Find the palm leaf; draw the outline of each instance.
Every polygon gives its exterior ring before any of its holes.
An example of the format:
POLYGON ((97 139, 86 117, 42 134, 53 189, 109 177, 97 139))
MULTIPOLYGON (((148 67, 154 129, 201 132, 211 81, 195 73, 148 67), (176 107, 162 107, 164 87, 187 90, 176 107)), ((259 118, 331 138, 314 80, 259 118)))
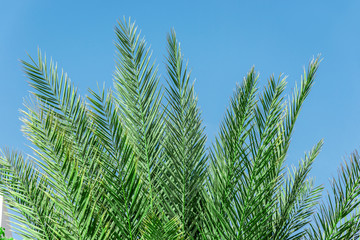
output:
POLYGON ((9 215, 14 219, 17 226, 13 227, 19 235, 27 239, 57 239, 56 231, 60 231, 51 219, 58 217, 54 209, 54 203, 50 201, 50 199, 46 190, 47 183, 45 178, 40 176, 40 173, 33 168, 33 164, 23 159, 22 155, 16 152, 11 152, 7 151, 0 157, 1 173, 1 183, 0 181, 1 192, 9 206, 16 214, 9 215))
POLYGON ((304 227, 309 224, 311 220, 310 218, 314 212, 314 208, 321 196, 322 187, 313 187, 313 181, 307 178, 312 165, 315 159, 319 153, 324 141, 320 141, 312 150, 309 154, 305 156, 305 160, 300 163, 298 168, 293 170, 293 173, 289 172, 288 177, 284 184, 284 187, 279 191, 278 210, 276 216, 273 220, 273 235, 270 239, 303 239, 306 234, 304 227))
POLYGON ((142 176, 138 176, 138 171, 137 169, 138 163, 124 133, 117 105, 113 104, 111 92, 106 95, 103 89, 100 94, 91 91, 92 96, 88 97, 92 109, 91 116, 96 126, 94 133, 101 142, 105 152, 100 160, 104 173, 102 184, 107 193, 104 203, 109 212, 113 225, 108 237, 110 239, 136 239, 140 237, 140 227, 143 220, 147 215, 148 207, 148 196, 144 194, 143 190, 144 184, 140 180, 142 176))
POLYGON ((332 194, 328 193, 326 201, 321 204, 315 217, 308 230, 308 239, 332 239, 336 240, 345 239, 358 239, 360 236, 360 220, 359 207, 360 203, 359 199, 360 181, 360 155, 355 151, 350 157, 350 161, 344 163, 340 168, 338 172, 338 179, 333 178, 332 183, 332 194))
MULTIPOLYGON (((48 230, 54 235, 51 239, 57 238, 80 239, 100 239, 109 224, 109 219, 101 203, 104 193, 103 188, 99 187, 98 180, 102 174, 99 163, 99 158, 104 154, 100 143, 93 133, 92 124, 88 117, 88 112, 84 104, 77 95, 67 77, 58 77, 56 68, 51 62, 49 69, 39 54, 39 65, 32 60, 33 64, 24 62, 26 72, 32 81, 31 85, 35 90, 33 97, 33 104, 27 102, 23 120, 24 124, 23 130, 34 145, 33 150, 35 154, 34 161, 40 172, 38 178, 46 178, 47 185, 43 187, 51 202, 55 206, 53 210, 57 215, 53 218, 58 220, 56 225, 60 230, 48 230)), ((27 207, 19 205, 17 207, 27 207)))
POLYGON ((152 213, 148 215, 148 217, 143 221, 142 234, 142 240, 180 240, 184 239, 183 232, 180 231, 181 227, 180 221, 175 216, 174 218, 169 220, 170 221, 166 221, 162 215, 158 216, 159 214, 152 213))
POLYGON ((253 118, 253 112, 255 105, 255 100, 257 76, 253 68, 251 70, 241 85, 237 87, 231 102, 230 108, 228 109, 224 120, 220 128, 220 136, 216 140, 216 144, 211 152, 211 173, 209 189, 210 193, 210 198, 207 202, 212 205, 207 217, 207 228, 211 237, 217 236, 220 233, 213 232, 218 230, 222 217, 222 213, 228 208, 232 208, 231 203, 235 196, 234 186, 240 181, 239 175, 245 171, 246 165, 245 161, 242 162, 238 159, 245 159, 242 154, 247 154, 248 148, 245 143, 248 138, 250 133, 249 126, 253 118))
POLYGON ((207 157, 205 149, 205 145, 206 139, 200 113, 194 91, 194 86, 189 86, 190 74, 184 64, 179 42, 177 41, 175 32, 173 30, 168 37, 168 59, 167 57, 168 87, 166 90, 168 107, 166 109, 166 132, 165 157, 164 190, 164 202, 168 203, 164 207, 171 217, 178 216, 182 226, 182 230, 189 236, 196 239, 199 233, 196 224, 200 222, 199 218, 201 210, 201 205, 205 202, 202 198, 202 193, 204 189, 206 173, 206 163, 207 157))
POLYGON ((117 101, 122 118, 121 119, 128 133, 129 140, 139 161, 138 166, 139 170, 142 174, 142 180, 145 188, 149 195, 150 204, 152 207, 156 194, 156 181, 158 173, 158 163, 161 152, 160 144, 164 129, 161 117, 161 107, 162 96, 158 90, 159 79, 157 76, 157 70, 151 62, 151 56, 150 49, 146 49, 145 39, 141 39, 136 26, 130 21, 123 20, 115 30, 117 39, 116 46, 118 53, 118 60, 116 66, 116 71, 114 77, 114 86, 118 95, 117 101))
POLYGON ((258 100, 255 99, 257 78, 253 69, 249 73, 242 85, 238 87, 231 102, 231 107, 227 112, 218 137, 211 153, 211 175, 209 185, 210 194, 208 202, 207 219, 212 219, 206 223, 206 228, 204 236, 208 235, 210 239, 217 235, 222 239, 232 239, 233 235, 240 239, 268 239, 275 236, 271 225, 273 216, 277 203, 276 197, 283 182, 283 163, 288 149, 293 127, 302 105, 311 88, 318 64, 318 59, 310 63, 308 75, 302 80, 300 92, 296 88, 291 105, 287 108, 282 94, 285 88, 285 78, 277 81, 271 77, 265 90, 258 100))

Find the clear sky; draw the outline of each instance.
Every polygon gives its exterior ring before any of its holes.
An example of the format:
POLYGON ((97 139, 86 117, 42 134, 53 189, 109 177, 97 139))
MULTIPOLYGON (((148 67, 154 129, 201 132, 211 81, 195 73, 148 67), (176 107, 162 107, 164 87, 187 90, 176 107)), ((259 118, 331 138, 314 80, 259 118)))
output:
POLYGON ((152 47, 160 72, 164 75, 164 56, 166 52, 166 34, 174 27, 186 58, 192 71, 192 76, 196 81, 196 88, 204 122, 210 141, 218 131, 218 127, 236 85, 253 65, 260 74, 261 87, 272 73, 277 76, 282 73, 288 75, 289 93, 295 81, 299 82, 303 69, 313 57, 320 53, 324 59, 320 66, 314 87, 304 106, 296 126, 288 158, 288 164, 295 164, 319 140, 324 138, 325 144, 321 153, 315 162, 311 175, 316 176, 318 184, 327 184, 330 176, 336 175, 336 169, 346 156, 360 146, 360 78, 360 1, 267 1, 134 1, 58 1, 16 0, 18 1, 0 1, 0 147, 6 146, 20 150, 25 148, 25 141, 20 130, 19 111, 22 107, 23 97, 27 96, 30 89, 18 59, 27 59, 27 52, 35 58, 38 46, 57 62, 69 75, 82 94, 86 94, 88 88, 96 89, 97 83, 112 87, 112 75, 114 68, 114 27, 117 20, 126 16, 135 19, 147 41, 152 47))

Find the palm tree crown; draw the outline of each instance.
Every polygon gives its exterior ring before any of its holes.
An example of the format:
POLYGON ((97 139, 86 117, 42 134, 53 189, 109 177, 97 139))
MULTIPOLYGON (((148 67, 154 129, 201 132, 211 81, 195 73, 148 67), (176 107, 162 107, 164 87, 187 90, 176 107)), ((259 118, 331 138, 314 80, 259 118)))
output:
POLYGON ((25 239, 97 239, 168 239, 237 239, 241 240, 278 239, 358 239, 360 231, 359 216, 360 162, 357 152, 339 169, 339 177, 332 182, 332 191, 324 202, 318 203, 321 198, 322 186, 314 186, 314 181, 308 177, 311 167, 323 144, 322 139, 306 154, 297 167, 287 170, 285 162, 294 126, 302 106, 312 87, 320 59, 313 59, 302 77, 300 85, 287 100, 284 93, 286 86, 285 78, 271 76, 262 92, 258 88, 258 76, 253 67, 234 91, 217 136, 211 147, 207 148, 205 130, 188 66, 185 62, 175 32, 171 31, 167 38, 166 87, 160 86, 160 78, 149 48, 133 22, 124 20, 115 28, 117 56, 113 90, 109 89, 91 90, 86 98, 80 97, 66 73, 58 71, 56 63, 49 61, 39 52, 37 60, 21 61, 33 91, 23 110, 23 132, 32 144, 32 154, 24 158, 23 154, 5 149, 0 156, 0 191, 10 208, 15 231, 25 239))

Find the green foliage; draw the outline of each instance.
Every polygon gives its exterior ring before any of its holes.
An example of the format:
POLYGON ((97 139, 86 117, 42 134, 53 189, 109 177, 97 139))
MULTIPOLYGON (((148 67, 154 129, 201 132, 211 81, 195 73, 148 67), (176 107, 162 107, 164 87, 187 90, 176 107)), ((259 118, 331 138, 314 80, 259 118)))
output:
POLYGON ((184 238, 184 234, 181 230, 181 224, 177 218, 178 217, 175 217, 169 220, 165 220, 162 216, 162 214, 158 214, 150 213, 147 217, 143 222, 143 227, 141 231, 142 237, 141 239, 147 239, 170 240, 183 240, 184 238))
POLYGON ((328 195, 327 202, 318 204, 323 187, 314 185, 314 181, 308 176, 314 161, 321 149, 323 142, 319 141, 305 156, 296 168, 288 169, 285 164, 286 157, 295 123, 303 104, 311 89, 319 63, 318 58, 311 61, 301 80, 300 88, 296 87, 289 99, 285 98, 286 81, 281 76, 277 79, 271 76, 262 92, 258 87, 258 75, 253 67, 236 89, 220 126, 219 133, 211 147, 207 149, 204 127, 189 69, 184 60, 175 32, 171 31, 167 39, 166 77, 167 85, 162 87, 155 63, 151 59, 151 51, 133 22, 124 20, 115 29, 117 54, 116 69, 114 76, 114 89, 89 90, 89 96, 81 98, 65 72, 59 72, 55 63, 46 59, 39 50, 38 58, 22 62, 32 90, 23 112, 23 132, 31 143, 32 153, 25 157, 22 153, 5 149, 0 156, 0 190, 13 214, 14 230, 25 239, 97 239, 141 239, 146 240, 177 239, 237 239, 242 240, 277 239, 357 239, 360 233, 359 216, 360 157, 355 152, 351 157, 350 164, 345 163, 339 171, 339 178, 333 181, 333 193, 328 195))
POLYGON ((5 235, 5 229, 1 227, 0 228, 0 240, 13 240, 13 238, 6 238, 5 235))

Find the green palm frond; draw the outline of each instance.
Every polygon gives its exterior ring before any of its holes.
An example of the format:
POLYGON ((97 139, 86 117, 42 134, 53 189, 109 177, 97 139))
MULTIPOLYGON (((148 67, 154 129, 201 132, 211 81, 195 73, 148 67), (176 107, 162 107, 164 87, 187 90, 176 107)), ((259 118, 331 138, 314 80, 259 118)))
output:
MULTIPOLYGON (((37 133, 34 138, 40 140, 37 143, 38 149, 33 148, 37 157, 33 157, 35 165, 29 165, 26 171, 38 173, 34 176, 32 181, 42 183, 37 190, 37 196, 47 196, 40 199, 33 200, 33 204, 41 207, 48 211, 41 218, 49 218, 51 222, 55 227, 51 227, 50 222, 45 225, 50 226, 46 230, 48 236, 44 239, 98 239, 102 224, 106 225, 104 215, 106 209, 101 209, 97 205, 98 198, 102 195, 97 183, 102 171, 98 171, 99 165, 97 159, 87 159, 95 156, 83 151, 67 141, 66 136, 57 126, 53 121, 55 114, 49 114, 45 116, 38 117, 39 122, 34 121, 30 124, 31 119, 27 121, 28 126, 37 127, 37 133), (52 208, 41 206, 47 202, 52 205, 52 208), (79 158, 81 152, 84 158, 79 158), (85 160, 89 160, 87 164, 84 164, 85 160)), ((23 212, 29 207, 22 202, 17 205, 20 214, 24 216, 23 212)), ((22 168, 21 161, 16 161, 11 164, 16 168, 22 168)), ((12 177, 21 178, 21 171, 13 172, 12 177)), ((14 189, 20 188, 18 184, 10 185, 14 189)), ((93 149, 97 146, 94 146, 87 149, 93 149)))
POLYGON ((321 60, 319 55, 316 59, 312 59, 312 60, 309 64, 307 73, 304 68, 304 74, 301 79, 300 88, 299 90, 296 83, 295 84, 294 91, 292 97, 292 99, 288 101, 287 112, 285 120, 283 121, 284 131, 283 149, 282 151, 286 153, 289 147, 290 141, 296 120, 299 115, 300 111, 305 100, 309 94, 312 87, 314 83, 315 77, 321 60))
MULTIPOLYGON (((24 123, 22 130, 35 147, 34 151, 46 151, 50 150, 46 143, 46 138, 52 136, 44 136, 50 132, 44 132, 44 128, 52 129, 55 123, 58 131, 62 133, 67 142, 72 144, 77 150, 73 152, 79 153, 79 159, 84 161, 85 166, 91 163, 85 160, 96 154, 96 148, 91 148, 95 140, 91 137, 92 133, 88 130, 92 127, 88 117, 88 112, 84 102, 77 93, 77 89, 74 87, 66 73, 62 71, 60 77, 57 68, 57 64, 52 61, 48 63, 45 55, 44 60, 39 49, 38 56, 38 62, 31 58, 31 62, 22 61, 24 68, 26 74, 30 80, 29 84, 34 90, 30 97, 30 101, 24 103, 26 110, 22 112, 24 116, 22 120, 24 123), (41 131, 39 128, 43 128, 41 131)), ((52 153, 48 154, 53 157, 52 153)), ((88 171, 89 174, 93 171, 88 171)))
MULTIPOLYGON (((31 80, 30 84, 35 90, 32 97, 33 103, 29 102, 25 105, 26 109, 23 120, 24 124, 23 130, 25 134, 33 144, 32 148, 35 155, 32 159, 34 163, 29 169, 39 174, 34 178, 34 182, 47 180, 39 190, 48 197, 48 201, 53 204, 53 209, 48 208, 51 212, 47 214, 53 220, 57 219, 57 223, 53 224, 59 228, 46 229, 49 235, 46 239, 99 239, 105 234, 101 232, 108 227, 108 218, 104 207, 99 204, 105 191, 99 187, 99 179, 102 175, 99 162, 99 158, 103 155, 102 147, 92 130, 92 124, 88 117, 88 112, 84 104, 77 95, 65 73, 59 78, 57 74, 57 70, 53 63, 48 67, 46 61, 42 62, 40 54, 38 65, 32 60, 33 64, 24 62, 25 70, 31 80)), ((28 206, 19 204, 20 213, 28 206)))
MULTIPOLYGON (((211 173, 209 191, 210 189, 210 198, 208 201, 213 209, 207 214, 212 214, 206 217, 208 220, 217 219, 218 224, 207 221, 209 231, 213 231, 218 229, 220 223, 221 215, 227 208, 232 208, 231 203, 235 196, 235 185, 242 181, 240 176, 250 164, 250 162, 246 163, 244 155, 248 154, 249 149, 246 143, 250 133, 250 124, 253 118, 253 112, 255 105, 255 100, 257 77, 253 68, 248 74, 241 85, 236 87, 236 91, 231 101, 231 106, 228 110, 224 120, 220 128, 220 136, 216 139, 216 143, 211 154, 211 173), (243 158, 243 162, 238 160, 243 158)), ((216 235, 219 233, 212 233, 216 235)))
POLYGON ((163 120, 161 117, 161 106, 162 96, 158 88, 159 78, 157 75, 157 70, 151 62, 151 54, 150 49, 147 49, 145 41, 137 30, 137 26, 129 20, 129 21, 124 20, 115 30, 117 39, 116 46, 118 53, 118 60, 116 66, 116 71, 114 77, 114 85, 118 98, 116 98, 122 118, 122 121, 126 129, 129 140, 132 145, 138 159, 138 166, 139 170, 142 174, 142 180, 148 192, 151 206, 157 193, 155 192, 157 183, 156 182, 158 175, 158 164, 161 152, 161 140, 163 136, 164 128, 163 120))
POLYGON ((92 111, 91 116, 96 126, 94 133, 102 143, 104 153, 100 160, 104 173, 102 184, 107 193, 104 203, 109 210, 109 215, 113 223, 112 229, 109 233, 108 239, 137 239, 140 235, 140 227, 143 220, 146 216, 149 208, 147 195, 142 192, 143 183, 141 181, 142 175, 138 176, 138 161, 135 157, 126 137, 125 138, 124 131, 118 111, 117 105, 112 102, 113 99, 110 91, 107 95, 103 89, 100 95, 91 90, 92 96, 88 97, 91 104, 92 111))
POLYGON ((142 240, 181 240, 185 239, 184 234, 181 230, 181 224, 178 218, 176 217, 173 218, 167 221, 164 217, 158 214, 152 213, 148 215, 148 217, 143 221, 142 234, 142 240))
POLYGON ((224 122, 229 124, 223 127, 213 155, 212 166, 212 181, 211 191, 212 195, 221 204, 212 207, 217 212, 211 216, 217 222, 218 228, 224 228, 223 231, 219 231, 223 238, 228 239, 235 235, 240 239, 268 238, 270 228, 266 227, 269 219, 269 214, 272 210, 275 203, 272 197, 277 186, 278 177, 276 173, 277 163, 276 153, 281 141, 279 134, 280 129, 278 124, 282 118, 283 112, 281 95, 285 87, 285 81, 276 82, 274 78, 270 78, 268 85, 260 99, 256 102, 255 98, 256 88, 256 76, 254 70, 251 70, 244 82, 237 90, 224 122), (255 231, 260 228, 265 228, 263 231, 255 231), (219 192, 221 196, 216 196, 219 192))
POLYGON ((117 105, 113 103, 113 96, 111 90, 106 94, 104 88, 100 94, 90 90, 91 96, 87 97, 90 103, 89 105, 91 109, 90 116, 93 122, 96 127, 93 128, 95 134, 98 138, 105 150, 111 157, 116 163, 120 159, 127 159, 121 157, 122 150, 125 146, 126 138, 123 132, 124 132, 119 112, 117 105))
MULTIPOLYGON (((292 97, 287 104, 285 117, 282 123, 282 143, 278 150, 279 166, 282 166, 288 150, 294 126, 303 104, 306 98, 309 94, 315 78, 315 76, 320 62, 319 57, 310 62, 307 73, 304 68, 304 74, 301 79, 301 85, 299 90, 296 84, 295 85, 292 97)), ((297 190, 298 197, 297 195, 298 200, 293 199, 292 204, 288 202, 291 198, 287 195, 288 199, 284 202, 279 202, 276 204, 289 207, 292 206, 299 206, 294 203, 298 204, 300 200, 311 203, 304 208, 294 208, 292 214, 289 218, 303 217, 298 219, 298 221, 288 222, 283 225, 283 229, 286 229, 279 235, 276 233, 274 239, 283 239, 285 238, 281 235, 286 233, 289 234, 293 229, 297 229, 296 234, 291 235, 292 237, 287 236, 290 238, 300 239, 304 232, 300 228, 299 226, 303 226, 303 221, 308 222, 308 214, 312 213, 313 204, 315 204, 321 189, 320 187, 313 187, 312 181, 306 179, 306 192, 303 188, 305 195, 300 192, 301 188, 296 188, 295 184, 291 188, 293 192, 297 190), (304 215, 303 213, 308 213, 304 215)), ((291 175, 289 175, 290 179, 285 182, 281 180, 283 189, 287 189, 291 186, 289 181, 293 181, 293 185, 299 181, 304 181, 305 174, 307 175, 312 162, 319 152, 320 144, 319 142, 311 152, 309 157, 309 161, 306 161, 307 165, 299 165, 298 172, 295 173, 294 180, 291 180, 291 175), (297 176, 302 178, 296 179, 297 176)), ((278 223, 279 219, 276 218, 280 217, 275 213, 276 217, 271 221, 278 223)), ((275 226, 275 228, 274 232, 280 232, 275 226)), ((282 191, 278 191, 278 195, 283 193, 282 191)))
POLYGON ((219 135, 211 153, 211 168, 209 205, 206 219, 214 219, 206 222, 207 235, 212 236, 220 236, 225 239, 231 239, 234 235, 241 239, 269 239, 274 236, 272 228, 272 215, 278 203, 275 197, 283 183, 283 164, 287 151, 293 127, 302 105, 311 88, 319 60, 314 60, 309 67, 309 72, 302 81, 300 92, 296 88, 290 107, 285 107, 286 103, 282 94, 285 88, 285 79, 276 81, 272 76, 265 90, 258 100, 255 97, 257 90, 256 84, 257 77, 253 68, 244 80, 241 86, 237 87, 236 91, 221 127, 219 135))
POLYGON ((349 239, 358 239, 360 236, 360 210, 359 212, 360 201, 359 197, 360 193, 360 155, 356 151, 350 155, 350 160, 343 163, 338 171, 338 179, 333 178, 331 183, 332 187, 332 193, 328 193, 326 200, 319 207, 318 211, 315 215, 314 222, 311 223, 308 232, 308 239, 314 240, 315 239, 332 240, 349 239))
POLYGON ((58 229, 53 229, 57 226, 51 221, 52 217, 57 217, 53 211, 54 207, 54 203, 50 201, 50 199, 45 189, 47 184, 45 178, 40 176, 40 173, 34 169, 32 163, 24 160, 22 155, 16 152, 11 152, 7 151, 0 157, 1 187, 1 193, 4 197, 8 205, 16 214, 9 215, 17 222, 17 227, 13 227, 20 235, 26 239, 53 239, 54 235, 54 230, 58 232, 58 229))
POLYGON ((139 177, 137 175, 137 165, 133 162, 124 170, 115 168, 111 165, 109 163, 105 170, 106 175, 105 176, 102 184, 108 193, 109 193, 106 200, 106 206, 108 209, 115 228, 110 233, 109 239, 138 239, 140 236, 141 223, 146 217, 150 207, 148 204, 147 196, 142 191, 142 184, 139 177))
POLYGON ((207 168, 206 163, 207 157, 205 147, 206 138, 205 136, 199 109, 197 106, 197 100, 194 90, 194 86, 189 84, 190 74, 187 68, 184 64, 179 42, 177 41, 175 32, 173 30, 168 37, 168 49, 167 68, 168 76, 167 81, 169 86, 166 90, 168 107, 166 109, 166 134, 165 155, 164 200, 167 204, 165 206, 170 216, 178 216, 182 224, 183 231, 191 237, 196 238, 199 233, 196 224, 200 222, 201 205, 205 203, 202 194, 204 188, 207 168))
POLYGON ((289 171, 284 185, 279 193, 278 206, 278 211, 274 214, 276 215, 273 220, 273 237, 270 239, 303 239, 306 233, 304 226, 310 223, 311 219, 310 218, 315 211, 314 207, 318 204, 317 203, 321 196, 322 187, 314 187, 312 179, 307 179, 308 174, 315 159, 319 153, 324 141, 320 141, 312 150, 309 154, 305 156, 305 160, 300 163, 298 169, 293 169, 292 173, 289 171))
POLYGON ((235 205, 239 206, 238 212, 231 221, 234 225, 239 227, 239 237, 243 239, 267 239, 271 236, 271 232, 268 226, 270 213, 274 210, 275 201, 273 197, 279 186, 278 161, 277 152, 282 139, 279 133, 281 130, 278 124, 281 120, 283 114, 282 103, 282 94, 285 88, 285 80, 277 81, 273 78, 270 78, 268 85, 254 109, 254 117, 249 136, 249 153, 243 155, 244 161, 249 163, 246 170, 240 176, 245 185, 239 184, 236 186, 241 194, 237 194, 235 201, 235 205), (256 229, 264 229, 261 231, 256 231, 256 229))
MULTIPOLYGON (((59 120, 61 119, 67 127, 69 125, 74 125, 84 121, 86 114, 83 102, 77 93, 77 89, 73 86, 67 74, 62 71, 60 75, 58 74, 57 65, 52 60, 48 63, 46 59, 46 55, 43 59, 40 49, 38 52, 38 61, 36 61, 30 57, 31 62, 21 61, 24 67, 25 72, 30 81, 29 83, 33 90, 32 94, 39 100, 39 106, 45 113, 49 112, 53 112, 59 120)), ((77 132, 82 129, 71 126, 73 128, 68 130, 78 137, 82 137, 81 132, 77 132)))

